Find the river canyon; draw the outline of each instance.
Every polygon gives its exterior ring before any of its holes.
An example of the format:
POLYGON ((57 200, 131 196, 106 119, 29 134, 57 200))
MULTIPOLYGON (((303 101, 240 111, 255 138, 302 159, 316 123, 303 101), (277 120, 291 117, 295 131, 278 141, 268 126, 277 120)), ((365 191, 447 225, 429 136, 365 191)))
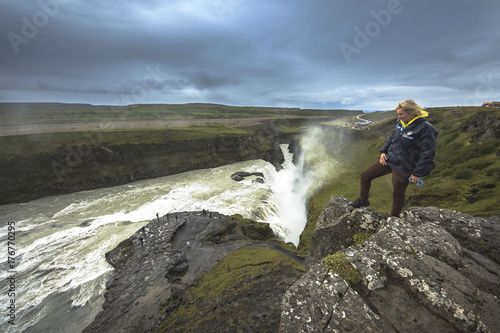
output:
MULTIPOLYGON (((297 245, 307 219, 306 210, 307 198, 314 187, 316 172, 304 172, 305 149, 294 165, 287 145, 280 145, 286 159, 279 171, 271 164, 262 160, 252 160, 209 169, 190 171, 175 175, 139 181, 123 185, 48 197, 24 203, 0 206, 0 214, 5 220, 15 222, 17 255, 16 260, 16 326, 9 325, 6 317, 1 318, 0 328, 6 332, 79 332, 90 323, 101 309, 106 281, 113 268, 106 262, 104 254, 156 217, 171 214, 171 218, 184 218, 175 214, 179 212, 207 210, 227 215, 237 214, 264 223, 268 223, 278 238, 297 245), (259 183, 254 175, 238 182, 231 179, 231 175, 238 171, 264 173, 264 181, 259 183)), ((6 289, 8 272, 2 269, 0 287, 6 289)), ((5 305, 8 301, 7 294, 2 294, 0 302, 5 305)), ((7 233, 3 232, 1 242, 6 241, 7 233)))

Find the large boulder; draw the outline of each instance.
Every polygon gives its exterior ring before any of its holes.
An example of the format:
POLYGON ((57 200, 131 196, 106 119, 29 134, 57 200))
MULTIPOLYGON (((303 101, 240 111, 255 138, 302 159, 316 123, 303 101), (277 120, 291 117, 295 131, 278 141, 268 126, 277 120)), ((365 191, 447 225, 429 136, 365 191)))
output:
POLYGON ((264 174, 261 172, 252 172, 239 171, 235 172, 230 176, 232 180, 237 181, 241 181, 250 176, 254 176, 259 177, 256 179, 262 179, 263 182, 264 178, 264 174))
POLYGON ((319 217, 317 225, 310 242, 310 252, 309 259, 313 262, 320 260, 329 254, 345 249, 354 244, 353 236, 357 234, 374 234, 383 218, 379 213, 369 208, 366 208, 361 210, 350 207, 348 199, 341 197, 332 197, 330 201, 327 203, 319 217))
POLYGON ((311 245, 311 266, 308 272, 288 290, 283 300, 280 332, 344 332, 349 331, 382 332, 500 332, 500 303, 497 297, 500 293, 500 267, 497 259, 499 235, 498 230, 498 218, 485 219, 472 217, 452 211, 432 207, 410 209, 404 219, 377 217, 370 208, 351 209, 346 199, 335 197, 330 200, 324 214, 331 217, 323 216, 314 234, 327 233, 338 246, 333 247, 320 237, 313 237, 311 245), (328 272, 320 263, 327 252, 340 250, 361 275, 361 282, 356 285, 348 285, 337 275, 328 272), (333 234, 329 229, 365 230, 368 216, 374 220, 368 225, 374 226, 378 225, 376 233, 363 243, 349 246, 344 237, 349 237, 350 233, 333 234))
POLYGON ((423 208, 419 207, 415 207, 408 210, 405 215, 409 218, 421 220, 423 222, 433 222, 438 224, 450 233, 453 237, 457 239, 463 247, 478 253, 500 264, 500 216, 495 216, 487 219, 474 217, 455 211, 441 209, 434 207, 429 207, 423 208))

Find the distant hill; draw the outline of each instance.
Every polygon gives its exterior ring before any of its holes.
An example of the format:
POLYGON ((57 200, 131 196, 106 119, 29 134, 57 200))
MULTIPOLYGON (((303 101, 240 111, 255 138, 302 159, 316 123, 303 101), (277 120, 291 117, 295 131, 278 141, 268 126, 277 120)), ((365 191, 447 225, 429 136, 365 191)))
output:
POLYGON ((0 126, 35 124, 93 122, 107 121, 140 120, 155 120, 197 118, 217 118, 282 117, 330 116, 335 117, 356 114, 362 114, 360 110, 334 110, 311 109, 267 107, 241 106, 231 106, 215 104, 201 103, 177 104, 138 104, 123 106, 55 103, 0 103, 0 126))
POLYGON ((394 118, 394 111, 378 111, 374 112, 363 114, 362 118, 366 120, 371 121, 376 123, 388 120, 394 118))

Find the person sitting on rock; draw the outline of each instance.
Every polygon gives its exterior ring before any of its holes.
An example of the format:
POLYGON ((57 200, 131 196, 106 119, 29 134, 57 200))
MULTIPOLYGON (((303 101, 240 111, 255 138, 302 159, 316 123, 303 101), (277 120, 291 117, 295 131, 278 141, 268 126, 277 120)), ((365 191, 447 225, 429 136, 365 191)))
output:
POLYGON ((384 146, 380 150, 380 159, 368 167, 361 173, 360 182, 360 197, 349 205, 357 208, 370 205, 368 198, 372 180, 387 174, 392 173, 393 198, 391 216, 399 216, 405 203, 405 192, 410 181, 417 184, 421 177, 428 175, 434 167, 434 159, 438 132, 425 118, 429 115, 414 100, 410 99, 398 104, 396 110, 399 120, 396 127, 384 146))

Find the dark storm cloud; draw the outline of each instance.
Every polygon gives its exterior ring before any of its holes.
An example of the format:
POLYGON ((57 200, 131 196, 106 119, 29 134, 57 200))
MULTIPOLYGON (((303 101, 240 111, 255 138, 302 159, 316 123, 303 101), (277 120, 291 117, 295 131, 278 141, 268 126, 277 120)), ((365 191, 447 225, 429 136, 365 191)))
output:
POLYGON ((485 100, 500 99, 500 32, 498 20, 500 5, 495 1, 448 0, 436 1, 383 0, 371 1, 333 1, 321 0, 310 2, 299 0, 274 1, 224 0, 162 1, 29 0, 2 2, 0 16, 1 46, 0 99, 4 101, 53 101, 101 104, 209 102, 236 105, 255 105, 313 107, 317 108, 388 109, 405 98, 413 98, 425 106, 479 104, 485 100))

